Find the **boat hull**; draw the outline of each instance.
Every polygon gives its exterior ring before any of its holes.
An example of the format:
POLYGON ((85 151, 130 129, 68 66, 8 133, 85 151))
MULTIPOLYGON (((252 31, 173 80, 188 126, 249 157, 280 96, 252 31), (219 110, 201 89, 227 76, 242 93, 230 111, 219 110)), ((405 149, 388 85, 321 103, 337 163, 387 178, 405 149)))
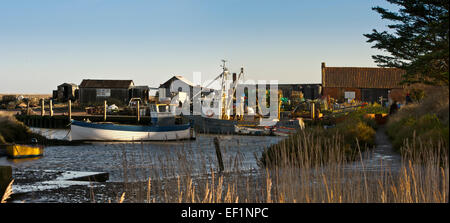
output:
POLYGON ((240 126, 236 125, 235 128, 235 132, 236 134, 245 135, 265 136, 273 135, 272 134, 272 132, 270 128, 259 127, 255 128, 243 126, 240 126))
POLYGON ((175 140, 190 139, 195 137, 190 125, 168 126, 131 126, 108 124, 89 123, 73 121, 71 125, 71 136, 70 140, 75 141, 158 141, 175 140))
POLYGON ((26 158, 43 156, 44 150, 43 146, 37 146, 25 145, 14 144, 10 145, 5 145, 6 155, 10 158, 16 159, 21 158, 26 158))

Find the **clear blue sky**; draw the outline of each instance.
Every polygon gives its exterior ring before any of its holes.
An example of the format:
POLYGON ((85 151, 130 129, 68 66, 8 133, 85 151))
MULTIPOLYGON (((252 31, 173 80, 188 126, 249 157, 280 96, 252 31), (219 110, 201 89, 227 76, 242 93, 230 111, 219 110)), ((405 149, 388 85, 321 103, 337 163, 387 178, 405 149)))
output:
POLYGON ((281 83, 321 83, 320 65, 322 61, 331 66, 376 66, 370 56, 378 52, 371 48, 363 34, 370 33, 373 28, 384 29, 386 23, 370 7, 377 6, 390 7, 384 0, 310 0, 274 1, 258 0, 163 0, 159 1, 115 0, 0 0, 0 93, 49 93, 63 82, 81 83, 82 78, 132 79, 138 85, 158 86, 173 75, 183 75, 192 80, 192 72, 202 72, 204 78, 212 79, 221 72, 220 59, 227 59, 229 68, 237 73, 242 65, 246 68, 246 79, 277 80, 281 83))

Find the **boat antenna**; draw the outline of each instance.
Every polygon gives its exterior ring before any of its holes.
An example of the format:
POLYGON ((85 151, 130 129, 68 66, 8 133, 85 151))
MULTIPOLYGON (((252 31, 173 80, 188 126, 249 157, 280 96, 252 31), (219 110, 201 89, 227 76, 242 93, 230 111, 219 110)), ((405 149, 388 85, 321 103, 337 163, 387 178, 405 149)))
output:
POLYGON ((228 70, 228 68, 227 70, 225 63, 226 65, 227 60, 223 59, 221 60, 223 63, 224 64, 220 66, 222 67, 224 72, 228 70))
MULTIPOLYGON (((221 65, 219 66, 223 68, 223 72, 220 74, 212 81, 203 88, 208 88, 209 86, 220 78, 223 78, 226 74, 228 70, 225 65, 225 63, 228 61, 224 59, 222 59, 223 65, 221 65)), ((194 98, 200 94, 201 92, 201 91, 199 92, 192 97, 193 98, 194 98)), ((223 84, 223 79, 222 81, 222 86, 223 84)))

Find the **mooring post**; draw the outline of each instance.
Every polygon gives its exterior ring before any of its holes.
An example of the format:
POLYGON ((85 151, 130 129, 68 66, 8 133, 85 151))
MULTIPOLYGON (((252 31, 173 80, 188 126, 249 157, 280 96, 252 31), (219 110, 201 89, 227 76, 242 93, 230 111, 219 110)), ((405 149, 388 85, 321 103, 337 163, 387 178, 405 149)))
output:
POLYGON ((30 100, 27 100, 27 106, 26 115, 30 115, 30 100))
POLYGON ((141 102, 137 101, 137 120, 139 123, 140 119, 140 103, 141 102))
POLYGON ((10 166, 0 166, 0 199, 2 195, 3 196, 5 191, 13 178, 12 177, 12 167, 10 166))
POLYGON ((52 118, 53 114, 53 104, 51 99, 49 102, 49 109, 50 115, 52 118))
POLYGON ((107 100, 105 100, 104 103, 104 109, 103 120, 106 121, 107 109, 107 100))
POLYGON ((218 137, 215 137, 214 139, 214 143, 219 166, 219 173, 222 173, 224 169, 223 161, 222 157, 222 153, 221 153, 219 141, 218 137))
POLYGON ((42 97, 41 102, 41 116, 44 116, 45 115, 44 100, 42 97))
POLYGON ((69 122, 71 119, 72 114, 71 109, 71 101, 69 98, 68 104, 68 108, 69 122))

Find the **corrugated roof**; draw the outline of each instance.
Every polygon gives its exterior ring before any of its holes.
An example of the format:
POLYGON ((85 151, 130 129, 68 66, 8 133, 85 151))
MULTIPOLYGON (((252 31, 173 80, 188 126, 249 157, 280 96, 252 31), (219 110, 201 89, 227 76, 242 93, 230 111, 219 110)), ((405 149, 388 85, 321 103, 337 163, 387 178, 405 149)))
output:
POLYGON ((134 82, 131 80, 100 80, 84 79, 80 85, 79 87, 82 88, 128 88, 134 85, 134 82))
POLYGON ((341 87, 364 88, 403 88, 400 84, 402 80, 402 76, 405 72, 404 70, 396 68, 379 68, 357 67, 323 67, 322 82, 322 87, 341 87))

